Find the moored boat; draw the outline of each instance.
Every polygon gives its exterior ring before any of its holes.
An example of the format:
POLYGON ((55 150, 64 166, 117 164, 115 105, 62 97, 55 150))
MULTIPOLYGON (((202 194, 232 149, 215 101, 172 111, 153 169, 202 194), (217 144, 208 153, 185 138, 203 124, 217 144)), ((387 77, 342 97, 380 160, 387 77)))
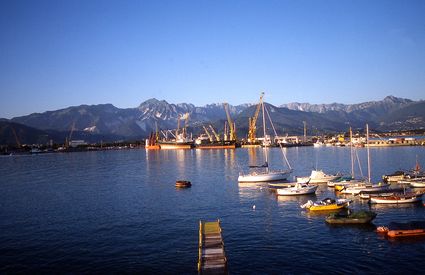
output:
POLYGON ((327 198, 322 200, 314 202, 310 200, 306 203, 300 206, 303 208, 307 209, 311 211, 326 211, 337 210, 348 207, 351 201, 352 200, 344 199, 335 199, 327 198))
POLYGON ((398 183, 408 185, 411 187, 417 188, 421 188, 425 187, 425 177, 414 177, 416 178, 407 179, 399 181, 398 182, 398 183))
POLYGON ((234 141, 217 141, 213 142, 209 142, 205 143, 197 144, 195 146, 196 149, 235 149, 236 147, 236 142, 234 141))
POLYGON ((362 190, 359 194, 360 198, 365 199, 370 199, 371 196, 377 196, 375 195, 386 196, 392 195, 395 193, 400 193, 404 191, 405 189, 402 187, 390 187, 390 188, 382 190, 363 191, 362 190))
POLYGON ((421 237, 425 236, 425 221, 413 221, 409 222, 403 223, 392 222, 387 226, 389 227, 384 226, 380 226, 377 228, 377 232, 385 235, 391 238, 396 238, 417 237, 421 237))
POLYGON ((169 141, 159 141, 158 143, 161 149, 191 149, 194 147, 194 143, 192 142, 187 142, 169 141))
POLYGON ((312 170, 311 175, 306 177, 297 177, 297 182, 305 182, 309 181, 309 183, 326 183, 329 181, 334 180, 341 177, 341 175, 339 174, 330 175, 325 173, 321 170, 312 170))
MULTIPOLYGON (((269 168, 268 151, 268 146, 263 146, 263 153, 265 162, 261 165, 254 165, 249 167, 250 171, 247 173, 241 172, 238 177, 238 183, 264 182, 279 181, 283 181, 287 179, 292 172, 292 169, 287 159, 284 151, 281 146, 281 151, 288 168, 287 170, 273 170, 269 168)), ((263 133, 265 142, 269 136, 266 133, 266 123, 265 119, 266 115, 266 110, 263 99, 264 92, 260 98, 260 105, 262 110, 263 124, 263 133)), ((274 128, 272 121, 270 119, 270 122, 274 128)))
POLYGON ((268 183, 268 187, 271 188, 277 189, 278 188, 283 188, 294 187, 296 183, 292 182, 293 183, 289 182, 286 182, 282 183, 268 183))
POLYGON ((278 181, 282 181, 287 179, 291 172, 290 170, 286 170, 276 171, 278 170, 271 171, 267 169, 266 171, 255 170, 248 173, 247 174, 241 173, 238 178, 238 182, 267 182, 278 181))
POLYGON ((406 178, 406 173, 403 171, 397 171, 391 174, 383 175, 382 178, 384 182, 397 182, 406 178))
POLYGON ((423 193, 410 192, 408 193, 401 193, 399 194, 395 193, 391 195, 381 195, 371 196, 369 202, 372 204, 396 204, 409 203, 413 203, 422 201, 422 197, 423 193))
POLYGON ((350 211, 346 213, 334 213, 329 215, 326 219, 326 223, 333 224, 364 224, 369 223, 375 218, 377 214, 371 211, 362 210, 354 212, 350 211))
POLYGON ((388 190, 390 186, 390 184, 384 183, 373 184, 369 183, 363 183, 356 185, 343 187, 345 188, 340 191, 342 194, 346 194, 357 195, 361 192, 374 192, 388 190))
POLYGON ((280 195, 288 196, 295 195, 301 195, 314 194, 316 191, 318 187, 317 185, 310 185, 306 183, 301 183, 297 182, 294 187, 282 188, 277 189, 277 194, 280 195))
POLYGON ((346 176, 342 176, 333 180, 328 181, 327 184, 328 187, 335 187, 336 184, 340 184, 349 182, 353 180, 353 177, 350 175, 346 176))

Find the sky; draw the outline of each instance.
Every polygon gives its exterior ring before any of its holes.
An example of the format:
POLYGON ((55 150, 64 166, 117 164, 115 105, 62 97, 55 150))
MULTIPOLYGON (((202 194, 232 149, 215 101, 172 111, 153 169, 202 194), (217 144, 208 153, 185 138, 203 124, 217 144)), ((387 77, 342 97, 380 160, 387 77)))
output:
POLYGON ((85 104, 99 104, 110 103, 120 108, 134 108, 147 99, 155 98, 172 103, 191 103, 197 106, 226 102, 233 105, 257 102, 263 90, 267 102, 277 105, 294 102, 351 104, 382 99, 388 95, 418 100, 425 99, 425 1, 357 0, 278 0, 216 0, 206 1, 172 0, 168 1, 156 0, 115 1, 103 0, 28 0, 0 0, 0 117, 9 118, 85 104))

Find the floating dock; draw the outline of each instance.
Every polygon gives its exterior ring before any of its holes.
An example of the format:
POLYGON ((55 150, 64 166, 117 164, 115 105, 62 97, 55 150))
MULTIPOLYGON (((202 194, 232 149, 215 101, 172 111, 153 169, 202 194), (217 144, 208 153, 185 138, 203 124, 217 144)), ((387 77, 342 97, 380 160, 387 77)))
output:
POLYGON ((199 221, 199 237, 198 270, 198 274, 227 274, 227 259, 225 255, 224 244, 221 233, 222 231, 220 224, 220 220, 209 222, 199 221))

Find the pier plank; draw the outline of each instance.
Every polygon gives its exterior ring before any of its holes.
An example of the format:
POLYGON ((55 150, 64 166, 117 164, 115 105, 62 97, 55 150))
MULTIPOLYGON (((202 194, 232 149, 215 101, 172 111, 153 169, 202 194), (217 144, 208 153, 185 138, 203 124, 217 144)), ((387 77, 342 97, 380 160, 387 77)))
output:
POLYGON ((224 244, 221 233, 222 230, 220 224, 220 220, 210 222, 204 222, 200 221, 199 226, 199 237, 198 274, 227 274, 227 259, 225 255, 224 244))

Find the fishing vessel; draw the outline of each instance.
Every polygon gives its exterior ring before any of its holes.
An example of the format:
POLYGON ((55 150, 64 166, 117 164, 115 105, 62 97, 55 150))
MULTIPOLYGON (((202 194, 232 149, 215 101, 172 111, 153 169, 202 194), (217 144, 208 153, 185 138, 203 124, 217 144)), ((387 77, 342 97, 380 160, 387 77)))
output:
MULTIPOLYGON (((263 153, 265 161, 263 165, 253 165, 249 167, 250 171, 247 173, 240 172, 238 179, 238 182, 242 183, 245 182, 262 182, 279 181, 283 181, 287 179, 291 173, 292 169, 287 159, 282 147, 280 147, 281 151, 286 163, 289 168, 285 170, 273 170, 269 168, 269 163, 268 154, 269 146, 263 146, 263 153)), ((260 101, 262 111, 263 129, 264 140, 267 140, 266 129, 266 120, 265 118, 267 110, 265 108, 263 99, 264 93, 261 94, 260 101)), ((274 130, 274 127, 269 115, 268 117, 272 126, 274 130)), ((275 134, 277 136, 276 131, 275 134)))

